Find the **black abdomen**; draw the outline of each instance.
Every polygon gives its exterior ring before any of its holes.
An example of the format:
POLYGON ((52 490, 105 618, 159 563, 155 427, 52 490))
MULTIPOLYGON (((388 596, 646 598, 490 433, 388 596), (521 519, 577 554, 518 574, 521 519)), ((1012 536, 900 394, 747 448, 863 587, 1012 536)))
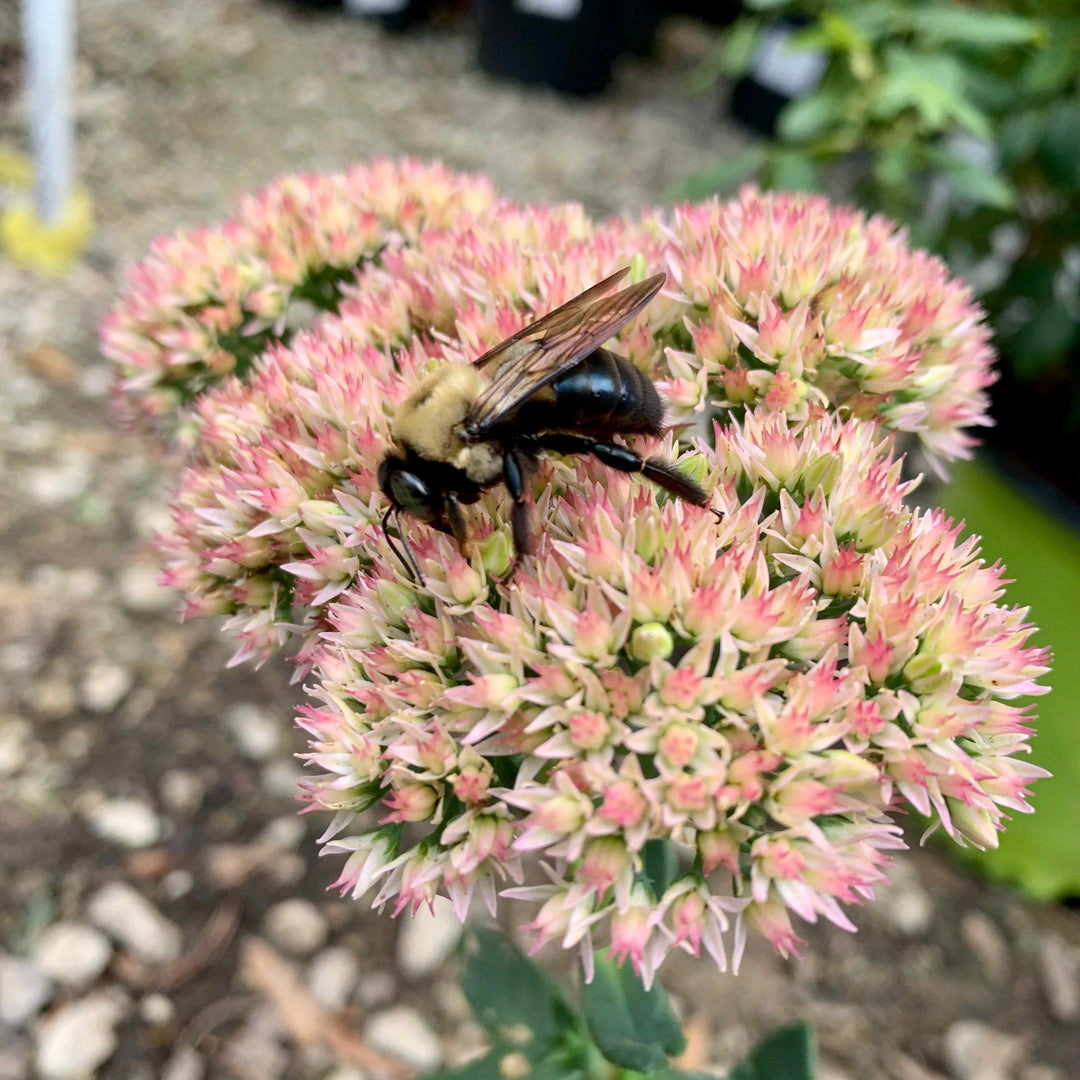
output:
POLYGON ((648 377, 628 361, 604 349, 598 349, 550 384, 547 391, 524 403, 518 411, 515 426, 525 431, 566 430, 593 434, 642 433, 658 435, 663 431, 664 407, 656 388, 648 377))

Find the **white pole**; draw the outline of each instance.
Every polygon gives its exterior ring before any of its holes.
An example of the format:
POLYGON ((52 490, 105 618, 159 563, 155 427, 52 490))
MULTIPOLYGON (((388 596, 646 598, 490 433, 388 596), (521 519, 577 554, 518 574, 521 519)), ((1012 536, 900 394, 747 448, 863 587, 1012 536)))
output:
POLYGON ((28 83, 31 100, 31 138, 35 163, 35 211, 39 221, 51 225, 61 218, 70 189, 71 133, 70 87, 73 46, 71 0, 22 0, 23 31, 28 65, 28 83))

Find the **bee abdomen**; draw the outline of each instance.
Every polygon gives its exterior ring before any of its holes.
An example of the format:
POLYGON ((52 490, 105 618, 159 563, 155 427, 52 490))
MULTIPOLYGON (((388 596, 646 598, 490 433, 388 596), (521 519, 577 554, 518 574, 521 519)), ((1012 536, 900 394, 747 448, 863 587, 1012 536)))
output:
POLYGON ((555 380, 550 387, 551 394, 528 402, 519 415, 520 425, 528 429, 578 430, 596 433, 644 433, 658 435, 663 431, 664 409, 659 394, 650 379, 630 362, 604 349, 598 349, 579 364, 555 380))

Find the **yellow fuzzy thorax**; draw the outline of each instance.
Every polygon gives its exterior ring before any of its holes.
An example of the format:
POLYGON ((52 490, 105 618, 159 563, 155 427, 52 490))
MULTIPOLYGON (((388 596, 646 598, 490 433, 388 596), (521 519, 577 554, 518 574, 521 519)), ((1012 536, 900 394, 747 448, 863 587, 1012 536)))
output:
POLYGON ((477 483, 489 483, 499 472, 498 455, 488 443, 466 444, 460 438, 461 427, 471 406, 488 384, 476 367, 463 362, 451 362, 442 365, 420 383, 401 404, 393 421, 392 436, 395 442, 428 460, 449 464, 462 469, 477 483))

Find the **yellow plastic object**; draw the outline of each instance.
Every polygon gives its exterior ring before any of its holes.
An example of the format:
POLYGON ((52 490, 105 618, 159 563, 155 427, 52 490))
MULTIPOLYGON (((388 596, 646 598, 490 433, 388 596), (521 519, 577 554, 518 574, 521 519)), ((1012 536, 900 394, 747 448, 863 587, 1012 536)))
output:
MULTIPOLYGON (((69 195, 63 212, 57 221, 46 223, 39 220, 29 196, 20 196, 9 206, 0 211, 0 250, 15 261, 51 275, 61 275, 88 244, 93 228, 92 204, 87 191, 77 187, 69 195)), ((33 171, 29 159, 13 151, 0 148, 0 185, 27 191, 33 187, 33 171)))

